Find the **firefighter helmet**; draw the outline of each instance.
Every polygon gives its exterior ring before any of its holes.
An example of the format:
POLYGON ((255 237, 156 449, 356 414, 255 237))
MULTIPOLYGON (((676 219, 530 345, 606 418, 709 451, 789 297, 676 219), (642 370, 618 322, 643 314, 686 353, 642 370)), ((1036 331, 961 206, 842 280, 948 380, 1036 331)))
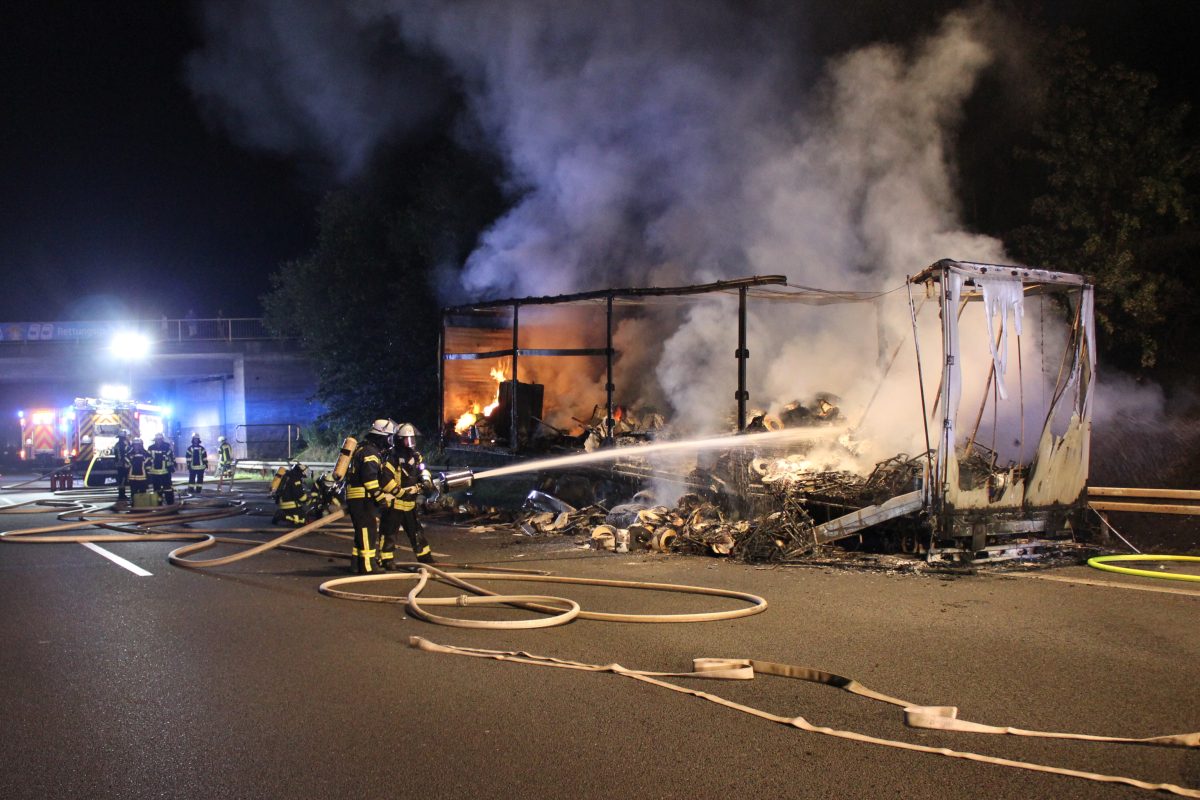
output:
POLYGON ((395 435, 401 443, 410 448, 414 447, 416 434, 415 427, 409 423, 402 423, 396 428, 395 435))
POLYGON ((163 433, 159 432, 154 435, 154 442, 166 441, 163 433))
POLYGON ((194 432, 192 435, 191 440, 193 445, 197 445, 201 443, 201 438, 198 433, 194 432))
POLYGON ((140 436, 138 437, 134 437, 132 441, 132 445, 142 445, 143 441, 141 437, 140 436))
POLYGON ((226 442, 226 437, 222 435, 221 435, 219 436, 218 437, 218 443, 222 443, 226 442))
POLYGON ((370 433, 374 435, 385 437, 391 436, 394 431, 394 423, 389 419, 376 419, 373 423, 370 433))
POLYGON ((121 428, 118 433, 118 438, 123 438, 129 436, 130 431, 127 429, 121 428))

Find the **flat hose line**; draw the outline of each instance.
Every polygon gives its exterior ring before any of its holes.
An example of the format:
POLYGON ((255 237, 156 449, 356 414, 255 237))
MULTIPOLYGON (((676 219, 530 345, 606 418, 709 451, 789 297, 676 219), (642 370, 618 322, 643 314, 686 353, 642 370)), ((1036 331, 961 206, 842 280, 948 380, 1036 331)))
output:
POLYGON ((924 729, 1117 743, 1190 747, 1200 747, 1200 732, 1138 739, 1036 731, 986 725, 957 719, 957 708, 948 706, 921 706, 876 692, 849 678, 811 668, 749 659, 694 658, 692 672, 680 673, 649 672, 629 669, 617 664, 600 665, 556 659, 520 651, 498 651, 438 644, 417 636, 410 636, 409 645, 422 651, 597 673, 607 672, 706 700, 731 709, 809 732, 865 743, 1032 771, 1080 778, 1097 782, 1122 784, 1146 790, 1164 791, 1184 797, 1200 798, 1200 790, 1167 783, 1153 783, 1134 778, 1083 771, 917 744, 815 725, 800 716, 790 717, 780 716, 715 695, 662 680, 667 677, 737 680, 750 680, 756 675, 772 675, 797 679, 835 687, 869 699, 902 707, 906 725, 924 729))
MULTIPOLYGON (((766 600, 755 595, 706 587, 526 574, 513 571, 454 573, 414 562, 415 573, 357 576, 334 579, 321 584, 320 591, 329 596, 370 602, 403 603, 412 615, 432 623, 460 627, 503 629, 537 628, 563 624, 577 618, 605 621, 644 622, 691 622, 747 616, 766 610, 766 600), (462 579, 462 575, 478 580, 517 580, 658 590, 736 598, 753 604, 745 608, 696 614, 640 615, 586 612, 572 599, 541 595, 497 595, 462 579), (432 614, 426 607, 449 606, 505 605, 552 615, 543 619, 498 621, 464 620, 432 614), (406 597, 353 592, 335 587, 358 583, 415 579, 417 583, 406 597), (420 593, 433 578, 477 595, 421 599, 420 593)), ((985 725, 957 719, 957 707, 921 706, 872 691, 851 679, 814 669, 746 659, 696 659, 693 673, 657 673, 629 670, 617 664, 593 665, 538 656, 523 652, 495 651, 439 645, 414 635, 409 643, 421 650, 596 672, 610 672, 674 691, 699 697, 729 708, 811 732, 878 745, 1017 768, 1168 792, 1185 797, 1200 798, 1200 790, 1174 785, 1037 764, 886 739, 811 724, 802 717, 783 717, 659 679, 666 677, 749 679, 755 674, 780 675, 829 685, 881 702, 903 706, 907 725, 928 729, 1106 742, 1200 747, 1200 732, 1139 739, 1036 731, 985 725)), ((197 570, 232 563, 276 547, 288 547, 287 543, 344 516, 338 511, 267 542, 229 556, 200 561, 183 558, 221 543, 252 544, 245 540, 225 539, 201 532, 136 533, 93 535, 51 536, 23 540, 30 542, 130 541, 198 539, 168 555, 171 564, 197 570)), ((133 523, 145 530, 171 523, 202 521, 244 513, 244 508, 226 508, 219 511, 180 516, 180 507, 154 510, 136 515, 107 514, 96 520, 97 507, 71 504, 59 517, 77 514, 81 519, 61 525, 0 533, 0 541, 22 541, 19 536, 96 526, 118 530, 133 523)))
POLYGON ((1160 572, 1116 566, 1109 562, 1200 562, 1200 556, 1173 555, 1129 554, 1099 556, 1088 559, 1087 564, 1095 569, 1117 573, 1158 579, 1200 582, 1200 575, 1165 572, 1160 572))

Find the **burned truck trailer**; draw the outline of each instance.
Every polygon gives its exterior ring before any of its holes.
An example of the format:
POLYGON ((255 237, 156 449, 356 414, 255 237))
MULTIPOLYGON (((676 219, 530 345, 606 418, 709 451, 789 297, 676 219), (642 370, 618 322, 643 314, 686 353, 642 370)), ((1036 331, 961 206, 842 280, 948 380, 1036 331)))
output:
POLYGON ((942 260, 888 291, 829 291, 789 285, 783 276, 753 277, 685 287, 615 289, 569 295, 501 300, 443 310, 439 378, 444 442, 468 461, 527 457, 537 431, 557 430, 566 403, 583 410, 567 414, 585 433, 557 436, 556 450, 616 446, 620 455, 588 473, 599 480, 609 477, 738 496, 731 513, 764 520, 775 508, 802 509, 811 546, 864 537, 904 542, 900 549, 939 559, 973 560, 1032 552, 1029 538, 1070 536, 1083 529, 1095 356, 1091 285, 1081 276, 1024 267, 942 260), (703 401, 723 410, 724 429, 730 433, 805 428, 785 446, 735 450, 685 471, 639 455, 656 449, 627 446, 682 436, 670 410, 640 411, 622 405, 630 394, 628 369, 617 387, 613 361, 640 345, 637 339, 614 337, 614 323, 647 305, 701 303, 716 309, 707 318, 720 332, 714 352, 704 354, 705 368, 721 376, 705 388, 703 401), (766 398, 768 382, 778 396, 781 370, 764 377, 773 362, 811 399, 766 398), (755 343, 760 356, 751 363, 748 329, 760 337, 789 339, 755 343), (863 340, 830 355, 828 343, 856 337, 863 340), (1027 304, 1037 325, 1022 327, 1027 304), (588 383, 580 392, 566 389, 573 380, 588 383), (819 385, 845 395, 809 392, 819 385), (747 319, 764 302, 768 313, 747 319))
MULTIPOLYGON (((1084 276, 1029 268, 941 260, 909 280, 936 298, 941 325, 942 353, 937 399, 929 418, 937 439, 932 444, 931 480, 924 500, 936 546, 932 552, 955 552, 976 561, 1010 549, 1004 540, 1030 535, 1051 536, 1070 535, 1084 528, 1096 362, 1093 287, 1084 276), (1034 398, 1027 398, 1021 345, 1025 304, 1030 297, 1052 298, 1066 325, 1052 391, 1027 429, 1025 410, 1034 398), (971 471, 971 461, 982 448, 978 433, 985 412, 996 414, 1004 401, 1017 403, 1022 444, 1028 433, 1033 433, 1028 459, 1021 458, 1000 469, 993 448, 979 470, 971 471), (982 355, 990 362, 974 418, 963 405, 966 349, 962 334, 962 318, 969 309, 984 317, 988 351, 982 355), (1015 398, 1008 382, 1016 367, 1015 398), (1016 365, 1008 358, 1015 341, 1016 365)), ((1047 345, 1042 333, 1039 349, 1047 345)))

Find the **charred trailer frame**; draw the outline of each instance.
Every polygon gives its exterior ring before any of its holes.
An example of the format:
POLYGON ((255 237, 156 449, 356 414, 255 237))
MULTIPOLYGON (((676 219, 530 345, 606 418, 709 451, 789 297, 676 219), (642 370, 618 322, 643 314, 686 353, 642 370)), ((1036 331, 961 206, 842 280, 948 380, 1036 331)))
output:
POLYGON ((1063 536, 1084 526, 1096 362, 1093 286, 1085 276, 1023 267, 942 260, 909 279, 910 287, 923 286, 936 300, 940 315, 942 355, 939 388, 926 416, 930 463, 923 501, 932 531, 931 560, 981 560, 996 555, 1026 555, 1006 543, 1010 538, 1030 535, 1063 536), (964 362, 960 318, 970 304, 979 304, 986 315, 990 365, 978 415, 973 421, 976 432, 990 394, 993 404, 1002 396, 1009 330, 1015 327, 1019 366, 1021 320, 1024 298, 1037 295, 1055 296, 1066 309, 1070 325, 1059 370, 1030 460, 993 473, 982 487, 964 482, 963 463, 974 443, 974 430, 964 449, 959 443, 972 421, 963 415, 964 362))
MULTIPOLYGON (((687 286, 615 288, 555 296, 515 298, 487 301, 442 309, 439 336, 438 384, 439 388, 438 426, 444 432, 447 411, 446 400, 447 383, 446 366, 448 362, 511 359, 511 375, 507 376, 508 387, 500 397, 516 398, 518 402, 501 403, 509 418, 496 429, 507 432, 508 448, 514 454, 520 450, 521 434, 529 414, 521 415, 521 397, 539 396, 539 390, 520 382, 520 356, 601 357, 606 359, 606 398, 604 423, 606 445, 613 445, 615 418, 613 364, 616 353, 613 342, 614 306, 638 304, 652 298, 678 297, 716 292, 738 293, 738 343, 734 356, 737 362, 738 386, 736 394, 738 430, 746 429, 748 393, 745 362, 749 357, 746 332, 747 296, 753 287, 787 285, 785 275, 748 277, 687 286), (605 312, 605 348, 521 348, 520 343, 521 308, 553 305, 602 306, 605 312), (494 349, 463 351, 461 347, 478 347, 478 342, 465 342, 460 335, 464 329, 493 330, 493 335, 482 338, 491 341, 494 349), (505 335, 511 328, 511 339, 505 335)), ((444 436, 440 435, 441 445, 446 446, 444 436)))

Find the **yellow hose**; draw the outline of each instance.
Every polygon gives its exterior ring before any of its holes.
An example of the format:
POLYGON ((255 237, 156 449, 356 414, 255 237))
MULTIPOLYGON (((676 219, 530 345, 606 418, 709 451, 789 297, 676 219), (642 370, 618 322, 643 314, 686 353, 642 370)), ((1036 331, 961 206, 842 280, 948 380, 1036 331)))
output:
POLYGON ((1172 561, 1200 562, 1200 556, 1172 555, 1126 554, 1122 555, 1099 556, 1088 559, 1087 564, 1091 567, 1102 570, 1118 573, 1160 579, 1200 582, 1200 575, 1194 575, 1154 571, 1115 566, 1109 563, 1116 561, 1128 562, 1145 561, 1149 562, 1172 561))

